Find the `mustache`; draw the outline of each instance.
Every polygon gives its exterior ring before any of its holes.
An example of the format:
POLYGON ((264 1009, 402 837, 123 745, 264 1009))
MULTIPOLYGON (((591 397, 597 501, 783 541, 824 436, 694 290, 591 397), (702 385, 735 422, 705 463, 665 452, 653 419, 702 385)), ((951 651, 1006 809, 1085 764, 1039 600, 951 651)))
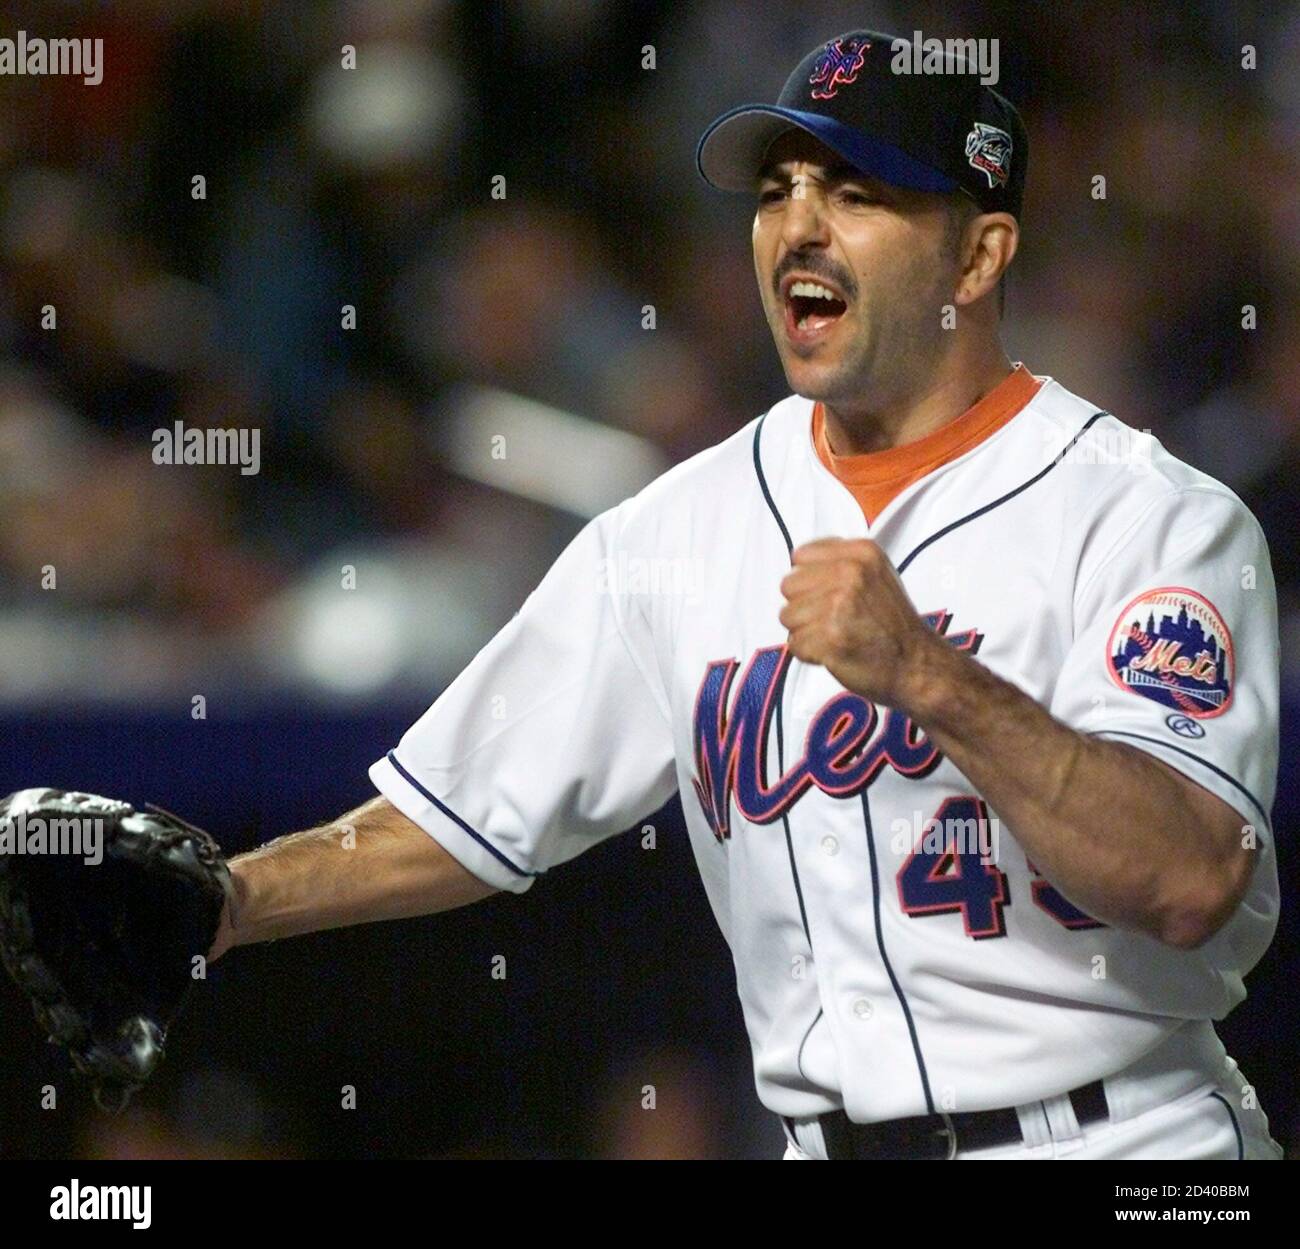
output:
POLYGON ((773 275, 773 292, 779 299, 781 283, 790 272, 799 271, 824 279, 838 288, 851 300, 857 296, 857 286, 851 275, 838 271, 817 258, 792 254, 788 254, 777 266, 773 275))

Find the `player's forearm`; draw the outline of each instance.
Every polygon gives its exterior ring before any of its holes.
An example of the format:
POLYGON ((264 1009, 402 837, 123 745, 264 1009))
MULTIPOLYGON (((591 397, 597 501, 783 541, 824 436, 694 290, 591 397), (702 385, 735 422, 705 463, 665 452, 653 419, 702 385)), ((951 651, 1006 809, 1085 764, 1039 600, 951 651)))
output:
POLYGON ((1058 721, 1041 705, 970 657, 950 650, 951 662, 942 664, 912 712, 938 747, 984 797, 1021 844, 1036 868, 1075 904, 1102 921, 1147 933, 1169 944, 1192 947, 1208 938, 1230 915, 1243 894, 1253 866, 1253 855, 1223 829, 1227 807, 1151 757, 1121 744, 1081 734, 1058 721))
POLYGON ((409 917, 454 908, 486 897, 496 890, 471 874, 430 837, 383 798, 376 798, 326 826, 285 836, 231 860, 233 895, 229 909, 228 927, 219 940, 217 954, 228 947, 374 921, 409 917))

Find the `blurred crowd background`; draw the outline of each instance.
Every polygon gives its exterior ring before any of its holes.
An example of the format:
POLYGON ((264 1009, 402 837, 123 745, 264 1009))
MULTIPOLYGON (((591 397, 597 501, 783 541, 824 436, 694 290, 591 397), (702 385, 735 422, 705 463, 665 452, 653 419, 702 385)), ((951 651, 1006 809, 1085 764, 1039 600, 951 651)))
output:
MULTIPOLYGON (((8 2, 0 34, 104 39, 104 82, 0 76, 0 713, 6 789, 43 782, 174 804, 237 849, 364 801, 367 767, 511 614, 585 518, 738 427, 787 392, 753 284, 747 201, 710 192, 694 173, 694 145, 706 122, 730 105, 774 97, 797 58, 827 36, 854 27, 1000 39, 1000 89, 1023 109, 1032 142, 1022 248, 1008 282, 1005 336, 1011 355, 1144 429, 1239 492, 1266 527, 1281 595, 1287 711, 1277 822, 1287 888, 1295 883, 1286 836, 1300 817, 1294 757, 1300 709, 1300 6, 1286 3, 869 3, 714 0, 125 0, 117 4, 8 2), (261 471, 154 464, 152 432, 174 425, 260 429, 261 471), (528 454, 508 468, 492 460, 490 431, 507 428, 528 454)), ((0 1154, 772 1155, 781 1135, 755 1103, 729 965, 669 807, 653 865, 632 845, 606 845, 521 902, 497 899, 462 916, 312 938, 234 956, 194 1008, 163 1078, 128 1117, 103 1120, 69 1087, 59 1114, 41 1114, 21 1079, 0 1093, 0 1154), (515 954, 504 986, 483 970, 503 948, 515 954), (360 1085, 357 1112, 339 1112, 339 1086, 360 1085), (671 1113, 641 1113, 646 1084, 671 1113)), ((1290 922, 1224 1032, 1286 1140, 1300 1119, 1290 1080, 1297 1025, 1280 950, 1297 934, 1290 922)), ((13 1061, 66 1086, 5 986, 0 1001, 13 1061)))

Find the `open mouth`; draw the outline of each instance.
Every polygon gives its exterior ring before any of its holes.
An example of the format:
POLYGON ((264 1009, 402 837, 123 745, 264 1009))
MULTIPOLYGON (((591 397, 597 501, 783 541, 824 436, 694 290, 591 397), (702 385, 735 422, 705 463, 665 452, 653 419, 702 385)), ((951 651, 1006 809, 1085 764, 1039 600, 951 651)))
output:
POLYGON ((848 311, 846 301, 836 292, 826 285, 812 280, 800 279, 787 284, 785 291, 785 303, 788 324, 798 337, 814 336, 828 328, 848 311))

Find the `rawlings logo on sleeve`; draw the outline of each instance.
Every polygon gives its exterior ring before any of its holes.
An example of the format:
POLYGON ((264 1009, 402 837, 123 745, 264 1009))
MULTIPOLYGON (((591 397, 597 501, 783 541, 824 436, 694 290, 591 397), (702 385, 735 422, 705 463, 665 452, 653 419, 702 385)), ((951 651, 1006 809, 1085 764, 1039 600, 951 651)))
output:
POLYGON ((1199 720, 1222 714, 1231 704, 1234 658, 1231 636, 1225 622, 1213 604, 1195 592, 1177 586, 1148 590, 1125 607, 1111 632, 1107 647, 1107 661, 1112 678, 1124 689, 1199 720))

